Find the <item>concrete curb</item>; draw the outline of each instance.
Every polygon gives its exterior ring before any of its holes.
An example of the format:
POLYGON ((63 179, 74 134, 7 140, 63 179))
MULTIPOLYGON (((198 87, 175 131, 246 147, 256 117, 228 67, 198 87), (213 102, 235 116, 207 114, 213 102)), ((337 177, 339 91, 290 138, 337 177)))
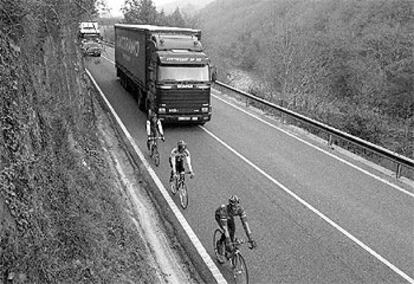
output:
POLYGON ((124 143, 124 145, 139 171, 142 176, 144 181, 149 187, 155 189, 152 193, 158 204, 163 210, 164 217, 174 226, 176 235, 182 245, 202 278, 207 283, 217 283, 222 284, 227 283, 220 271, 203 246, 170 196, 167 190, 163 185, 155 173, 139 148, 136 144, 128 131, 106 98, 89 71, 84 69, 100 95, 97 98, 102 108, 106 111, 108 116, 113 123, 117 133, 124 143))

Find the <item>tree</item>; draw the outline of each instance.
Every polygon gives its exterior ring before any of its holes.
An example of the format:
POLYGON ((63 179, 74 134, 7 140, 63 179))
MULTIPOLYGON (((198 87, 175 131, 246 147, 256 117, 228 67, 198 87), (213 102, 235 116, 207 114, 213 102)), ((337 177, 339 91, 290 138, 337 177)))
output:
POLYGON ((162 26, 167 26, 168 24, 167 15, 166 17, 165 13, 163 8, 160 13, 157 14, 157 19, 156 24, 162 26))
POLYGON ((124 15, 125 23, 142 24, 157 24, 157 12, 155 7, 153 4, 152 0, 125 0, 124 5, 121 9, 124 15))
POLYGON ((181 27, 185 27, 186 25, 185 20, 184 20, 180 11, 178 7, 177 7, 175 11, 169 16, 168 17, 168 25, 170 26, 181 27))

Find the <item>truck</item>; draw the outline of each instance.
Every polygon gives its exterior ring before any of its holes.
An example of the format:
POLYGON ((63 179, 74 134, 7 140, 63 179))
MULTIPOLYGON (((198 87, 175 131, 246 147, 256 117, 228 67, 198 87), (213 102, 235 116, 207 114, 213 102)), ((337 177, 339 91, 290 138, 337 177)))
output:
POLYGON ((201 43, 201 31, 196 29, 147 25, 137 25, 115 24, 115 61, 116 73, 122 86, 136 97, 139 108, 145 112, 151 110, 156 113, 161 120, 168 123, 192 123, 203 124, 210 120, 212 112, 211 99, 211 88, 213 76, 209 58, 203 51, 201 43))
POLYGON ((98 23, 96 22, 81 22, 79 25, 79 35, 78 33, 79 38, 84 39, 98 39, 101 37, 100 32, 98 28, 98 23))

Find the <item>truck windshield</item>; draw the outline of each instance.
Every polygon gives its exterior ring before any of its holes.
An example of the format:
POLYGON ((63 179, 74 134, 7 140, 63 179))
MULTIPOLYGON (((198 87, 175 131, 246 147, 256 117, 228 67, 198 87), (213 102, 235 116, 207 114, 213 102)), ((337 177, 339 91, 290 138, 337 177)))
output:
POLYGON ((207 65, 203 66, 198 66, 194 65, 192 66, 159 66, 158 75, 158 81, 171 81, 175 82, 190 81, 204 82, 209 81, 209 73, 207 65))

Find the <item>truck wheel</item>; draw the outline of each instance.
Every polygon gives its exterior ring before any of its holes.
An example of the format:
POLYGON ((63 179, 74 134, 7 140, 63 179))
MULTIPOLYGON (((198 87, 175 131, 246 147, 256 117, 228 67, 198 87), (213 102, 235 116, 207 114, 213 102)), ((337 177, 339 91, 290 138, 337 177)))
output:
POLYGON ((129 78, 125 76, 125 89, 129 92, 130 91, 129 78))
POLYGON ((144 111, 147 112, 150 107, 150 104, 148 100, 146 98, 145 100, 144 107, 144 111))
POLYGON ((140 110, 145 112, 146 110, 146 99, 142 90, 139 90, 137 96, 137 100, 138 106, 140 110))
POLYGON ((119 76, 121 86, 124 87, 125 83, 125 79, 123 73, 120 73, 119 76))

